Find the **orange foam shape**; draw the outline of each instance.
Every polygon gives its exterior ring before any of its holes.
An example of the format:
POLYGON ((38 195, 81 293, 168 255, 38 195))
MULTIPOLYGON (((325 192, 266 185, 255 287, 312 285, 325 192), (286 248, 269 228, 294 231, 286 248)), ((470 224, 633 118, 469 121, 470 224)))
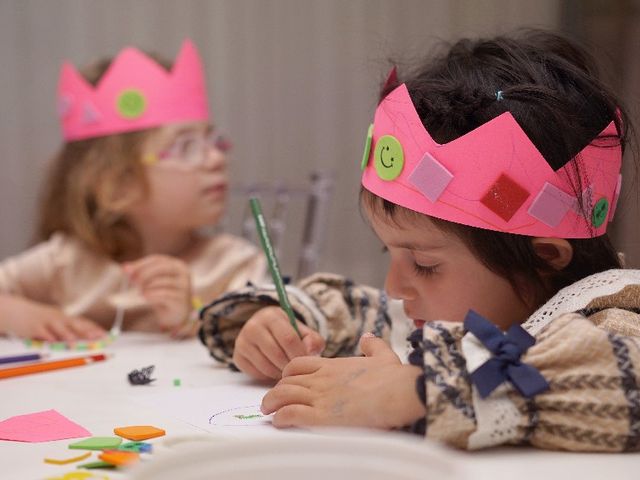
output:
POLYGON ((118 427, 113 430, 115 434, 127 439, 135 441, 140 441, 165 435, 165 431, 156 427, 150 426, 128 426, 126 427, 118 427))

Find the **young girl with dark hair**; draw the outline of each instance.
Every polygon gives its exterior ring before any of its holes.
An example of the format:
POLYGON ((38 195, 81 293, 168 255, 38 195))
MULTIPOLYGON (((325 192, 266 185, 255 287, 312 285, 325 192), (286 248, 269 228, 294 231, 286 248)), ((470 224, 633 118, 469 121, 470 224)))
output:
POLYGON ((630 125, 619 100, 601 83, 588 53, 558 35, 536 31, 484 40, 462 40, 412 72, 391 73, 385 84, 365 148, 360 203, 365 216, 391 257, 384 291, 401 302, 417 329, 409 336, 413 349, 405 366, 380 337, 389 334, 385 295, 339 278, 321 275, 302 282, 292 296, 298 317, 306 326, 298 340, 279 309, 249 291, 220 299, 207 309, 201 334, 214 356, 259 379, 280 380, 263 400, 262 409, 278 427, 328 425, 409 429, 462 448, 475 449, 502 444, 530 444, 540 448, 586 451, 640 451, 640 271, 623 270, 605 231, 614 214, 621 183, 620 169, 630 125), (310 354, 321 351, 324 357, 363 352, 362 357, 322 358, 310 354))

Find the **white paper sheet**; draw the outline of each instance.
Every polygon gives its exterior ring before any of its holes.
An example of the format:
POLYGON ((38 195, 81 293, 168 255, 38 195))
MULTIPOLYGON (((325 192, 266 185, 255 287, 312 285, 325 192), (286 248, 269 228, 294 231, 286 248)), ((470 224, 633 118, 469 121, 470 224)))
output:
POLYGON ((268 389, 263 387, 247 385, 230 385, 201 388, 181 388, 170 391, 160 392, 134 398, 136 402, 150 406, 208 432, 232 436, 274 435, 282 432, 271 425, 271 415, 265 416, 259 411, 262 398, 268 389))

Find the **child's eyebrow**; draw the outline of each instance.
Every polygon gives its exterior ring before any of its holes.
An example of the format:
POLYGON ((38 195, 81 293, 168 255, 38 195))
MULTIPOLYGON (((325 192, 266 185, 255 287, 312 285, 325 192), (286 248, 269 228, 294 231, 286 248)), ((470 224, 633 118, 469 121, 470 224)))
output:
POLYGON ((402 242, 393 245, 394 247, 417 251, 424 251, 441 249, 447 246, 444 244, 426 244, 415 242, 402 242))

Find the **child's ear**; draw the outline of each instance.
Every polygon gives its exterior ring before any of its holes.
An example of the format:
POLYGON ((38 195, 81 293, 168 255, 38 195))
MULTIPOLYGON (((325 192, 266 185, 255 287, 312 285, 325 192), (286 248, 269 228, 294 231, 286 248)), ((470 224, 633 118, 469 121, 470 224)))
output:
POLYGON ((573 255, 573 247, 566 239, 556 238, 537 237, 532 239, 532 243, 535 253, 549 265, 558 271, 564 269, 571 262, 573 255))

